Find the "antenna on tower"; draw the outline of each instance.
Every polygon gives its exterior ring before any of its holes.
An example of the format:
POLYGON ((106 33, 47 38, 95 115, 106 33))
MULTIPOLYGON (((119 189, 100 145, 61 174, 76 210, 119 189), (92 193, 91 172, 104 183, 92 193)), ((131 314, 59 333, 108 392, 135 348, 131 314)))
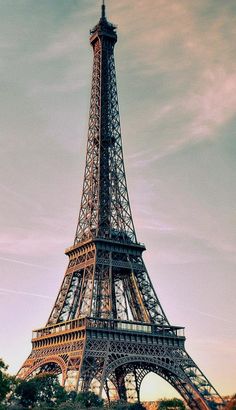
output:
POLYGON ((101 17, 103 18, 107 17, 105 15, 105 0, 102 0, 102 4, 101 9, 102 12, 101 17))

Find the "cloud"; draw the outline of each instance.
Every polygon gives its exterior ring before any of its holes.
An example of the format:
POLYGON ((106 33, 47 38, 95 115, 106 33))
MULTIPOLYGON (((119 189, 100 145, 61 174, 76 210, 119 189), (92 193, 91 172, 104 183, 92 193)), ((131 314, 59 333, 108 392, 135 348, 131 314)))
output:
MULTIPOLYGON (((42 230, 38 227, 32 228, 30 224, 23 228, 16 228, 7 229, 1 233, 0 238, 1 252, 5 254, 0 259, 8 258, 4 260, 19 262, 17 263, 28 264, 21 261, 17 257, 28 257, 29 254, 33 258, 41 253, 46 257, 46 255, 53 255, 58 246, 63 248, 65 245, 65 238, 63 234, 58 232, 55 236, 55 228, 53 231, 45 226, 47 225, 42 225, 42 230)), ((30 262, 31 266, 41 267, 37 264, 31 263, 30 262)), ((51 221, 52 225, 54 223, 51 221)))
POLYGON ((20 260, 18 260, 14 259, 1 256, 0 255, 0 260, 12 263, 22 264, 23 265, 30 266, 42 269, 42 268, 45 269, 51 269, 45 266, 32 263, 20 260))
POLYGON ((46 299, 52 299, 52 297, 45 295, 34 293, 22 291, 14 290, 12 289, 0 288, 0 292, 4 293, 2 294, 7 294, 20 295, 25 296, 36 297, 46 299))
POLYGON ((0 189, 4 191, 3 196, 7 195, 10 199, 10 201, 15 200, 13 201, 17 201, 18 205, 20 203, 25 206, 31 206, 29 207, 36 206, 37 208, 38 211, 41 207, 39 203, 35 204, 35 202, 29 198, 29 196, 22 194, 22 192, 21 191, 17 191, 1 183, 0 184, 0 189))
POLYGON ((227 319, 222 317, 220 317, 217 315, 215 315, 209 312, 205 312, 197 309, 194 309, 190 307, 188 307, 188 311, 189 310, 191 311, 207 317, 215 319, 219 321, 227 322, 228 323, 232 323, 232 320, 227 319))
POLYGON ((230 121, 235 117, 236 97, 236 73, 227 73, 222 67, 218 67, 215 71, 209 69, 202 73, 201 86, 198 91, 192 90, 188 91, 183 97, 176 98, 172 104, 166 105, 157 112, 153 111, 149 112, 149 124, 153 122, 153 129, 155 126, 157 136, 160 140, 156 152, 152 149, 144 149, 138 152, 135 152, 128 156, 128 159, 133 159, 132 164, 133 167, 148 166, 153 162, 157 161, 169 155, 172 155, 187 146, 224 137, 224 134, 219 132, 220 128, 230 121), (165 137, 166 131, 161 129, 163 122, 172 124, 178 118, 180 119, 176 133, 164 138, 159 138, 163 133, 165 137))
MULTIPOLYGON (((202 158, 195 154, 196 158, 191 155, 187 156, 187 162, 185 156, 179 156, 174 162, 171 157, 168 162, 164 161, 157 164, 155 169, 151 168, 150 173, 144 173, 133 179, 134 203, 132 202, 136 226, 143 231, 142 236, 143 240, 159 244, 157 248, 158 262, 166 264, 200 263, 210 261, 214 263, 216 260, 235 264, 236 246, 236 237, 233 229, 235 217, 235 213, 230 210, 231 197, 229 197, 228 189, 231 185, 227 171, 224 158, 218 158, 218 151, 213 151, 213 156, 208 157, 208 152, 205 152, 202 158), (224 184, 226 179, 228 185, 224 184)), ((231 198, 234 204, 234 193, 231 198)))
POLYGON ((232 13, 232 1, 228 5, 214 4, 214 10, 206 7, 205 2, 199 1, 196 7, 190 1, 176 2, 159 1, 153 2, 149 1, 136 1, 135 18, 131 18, 132 12, 132 4, 126 5, 122 2, 114 7, 120 22, 120 28, 125 38, 126 58, 123 63, 122 70, 131 70, 142 91, 142 82, 152 82, 153 86, 144 97, 147 92, 143 87, 144 98, 135 105, 140 105, 146 114, 137 116, 135 120, 140 133, 147 131, 158 138, 159 145, 156 154, 151 148, 149 152, 140 150, 142 157, 141 165, 138 160, 134 166, 146 165, 184 149, 186 146, 220 137, 219 129, 235 116, 236 96, 236 67, 234 34, 236 22, 236 18, 232 13), (203 13, 209 12, 206 19, 203 18, 203 13), (176 123, 176 131, 173 135, 173 127, 176 123), (148 122, 144 119, 148 114, 148 122))
POLYGON ((32 60, 36 60, 40 63, 46 62, 49 63, 54 61, 52 60, 62 59, 66 60, 68 57, 71 63, 78 58, 78 49, 80 57, 88 53, 88 45, 86 41, 86 33, 88 37, 89 31, 87 19, 93 19, 95 12, 93 5, 86 2, 85 4, 81 4, 76 9, 72 8, 70 12, 63 18, 63 24, 57 26, 55 32, 49 34, 48 42, 43 44, 43 47, 37 49, 31 56, 32 60), (77 24, 79 20, 80 24, 77 24))
POLYGON ((222 66, 214 70, 209 69, 203 73, 202 86, 202 93, 192 93, 183 103, 183 109, 188 110, 193 113, 193 118, 191 123, 186 131, 186 135, 189 135, 189 142, 197 142, 206 139, 219 138, 219 134, 216 132, 218 127, 229 121, 235 114, 236 98, 236 73, 227 73, 222 66))
MULTIPOLYGON (((227 226, 231 222, 226 219, 225 213, 220 218, 213 212, 208 212, 207 208, 202 206, 198 203, 190 203, 189 198, 185 200, 189 205, 191 212, 187 207, 183 209, 186 215, 181 215, 181 207, 177 198, 175 209, 166 206, 162 214, 156 210, 155 213, 155 219, 159 222, 153 221, 153 215, 154 211, 148 216, 139 218, 137 222, 143 229, 156 232, 156 237, 160 240, 159 249, 159 254, 161 261, 168 264, 172 261, 183 263, 197 261, 199 262, 209 260, 227 260, 236 263, 236 245, 235 236, 227 226)), ((148 198, 146 195, 146 200, 148 203, 148 198)))
POLYGON ((78 43, 78 33, 71 30, 66 30, 66 32, 59 32, 59 33, 53 41, 48 45, 47 45, 45 49, 41 50, 33 55, 33 58, 40 61, 47 61, 52 59, 65 57, 66 55, 70 55, 75 52, 78 48, 79 44, 78 43))

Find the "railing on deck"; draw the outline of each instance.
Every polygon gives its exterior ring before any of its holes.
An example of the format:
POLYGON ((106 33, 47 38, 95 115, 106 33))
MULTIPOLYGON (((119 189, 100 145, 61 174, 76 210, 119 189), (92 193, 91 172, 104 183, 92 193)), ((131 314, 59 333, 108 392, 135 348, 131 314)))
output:
POLYGON ((59 333, 67 331, 84 327, 85 329, 86 319, 87 318, 78 318, 80 319, 76 319, 68 321, 62 322, 52 325, 50 325, 40 329, 33 330, 32 339, 37 338, 49 335, 53 335, 59 333))
POLYGON ((117 320, 113 320, 97 318, 87 317, 81 317, 81 318, 59 323, 54 325, 50 325, 44 328, 38 329, 33 331, 33 339, 77 329, 81 328, 88 329, 100 329, 114 331, 123 331, 144 333, 157 335, 161 337, 184 337, 184 328, 177 326, 170 326, 145 323, 141 322, 137 322, 117 320))
POLYGON ((87 317, 86 320, 86 328, 101 328, 109 330, 120 330, 134 332, 138 332, 145 333, 154 334, 162 336, 168 336, 184 337, 184 328, 177 326, 171 326, 152 324, 140 322, 113 320, 97 318, 87 317))

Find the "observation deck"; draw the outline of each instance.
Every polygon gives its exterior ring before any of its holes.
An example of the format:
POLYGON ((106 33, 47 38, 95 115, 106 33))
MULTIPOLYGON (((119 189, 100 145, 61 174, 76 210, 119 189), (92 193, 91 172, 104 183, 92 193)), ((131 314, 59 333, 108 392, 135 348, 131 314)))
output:
POLYGON ((34 330, 32 336, 32 340, 33 348, 36 349, 51 345, 66 343, 73 340, 80 340, 85 338, 94 339, 117 340, 131 342, 140 342, 140 338, 148 344, 176 346, 183 347, 185 339, 184 332, 184 328, 179 326, 172 326, 160 325, 142 322, 115 320, 87 317, 80 318, 52 325, 42 328, 34 330))

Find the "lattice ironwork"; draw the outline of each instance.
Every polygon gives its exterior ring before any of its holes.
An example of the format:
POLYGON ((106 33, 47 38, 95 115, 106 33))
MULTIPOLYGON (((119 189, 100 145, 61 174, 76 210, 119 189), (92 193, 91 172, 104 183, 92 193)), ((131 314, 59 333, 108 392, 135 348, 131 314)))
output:
POLYGON ((86 239, 98 237, 113 239, 125 242, 136 242, 136 236, 130 209, 123 159, 117 91, 114 56, 114 48, 117 38, 114 26, 103 17, 98 24, 91 32, 91 42, 94 52, 94 56, 92 82, 88 133, 87 154, 82 199, 78 225, 75 240, 76 244, 86 239))
POLYGON ((114 46, 117 40, 116 28, 106 20, 104 3, 101 19, 91 32, 90 42, 94 53, 86 162, 83 189, 79 219, 73 246, 66 250, 69 261, 62 284, 46 326, 33 332, 32 351, 17 375, 25 380, 39 373, 58 374, 63 385, 69 390, 92 390, 101 395, 104 389, 109 401, 118 398, 133 402, 140 400, 140 388, 146 373, 153 372, 161 376, 177 390, 192 409, 218 409, 223 406, 223 400, 185 350, 183 328, 171 326, 163 310, 150 279, 142 257, 145 247, 137 241, 129 203, 122 149, 118 101, 114 57, 114 46))

